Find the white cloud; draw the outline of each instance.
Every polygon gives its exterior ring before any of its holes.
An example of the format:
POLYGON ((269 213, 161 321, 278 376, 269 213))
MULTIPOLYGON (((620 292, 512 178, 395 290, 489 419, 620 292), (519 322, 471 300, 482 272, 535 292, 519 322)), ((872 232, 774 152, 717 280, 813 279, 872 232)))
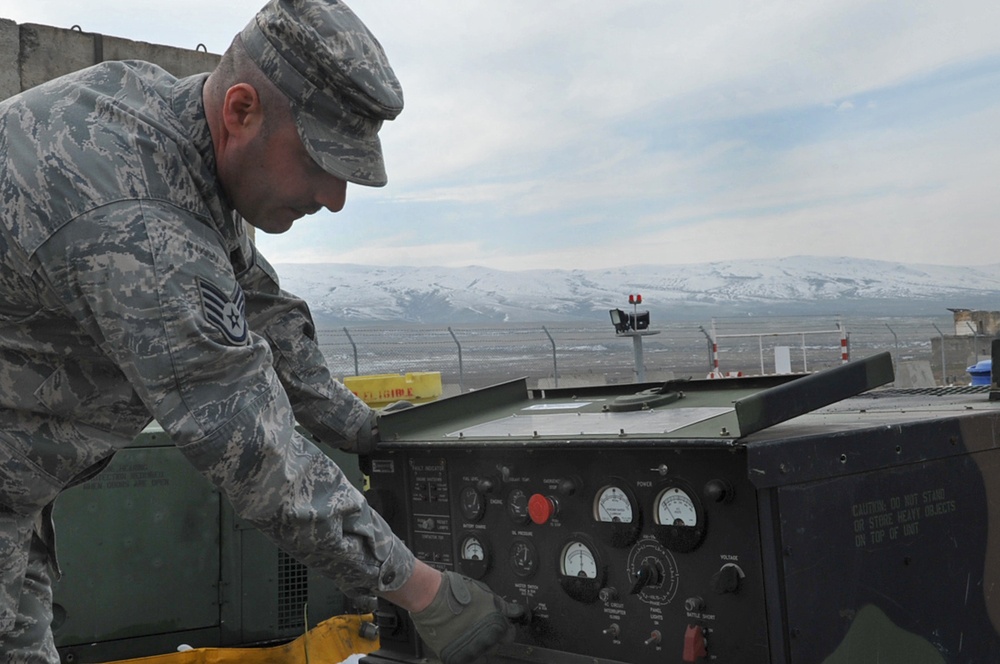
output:
MULTIPOLYGON (((346 211, 259 241, 272 260, 461 265, 475 263, 507 268, 598 266, 620 261, 675 262, 823 253, 930 262, 995 262, 989 235, 1000 199, 993 180, 1000 164, 1000 116, 995 81, 953 78, 979 68, 983 77, 1000 78, 1000 43, 996 39, 1000 2, 974 0, 874 3, 869 0, 658 2, 646 0, 477 3, 355 1, 349 3, 382 41, 403 83, 408 108, 382 131, 391 183, 383 190, 352 187, 346 211)), ((183 46, 201 43, 220 52, 264 0, 146 2, 43 0, 0 0, 0 16, 183 46)))

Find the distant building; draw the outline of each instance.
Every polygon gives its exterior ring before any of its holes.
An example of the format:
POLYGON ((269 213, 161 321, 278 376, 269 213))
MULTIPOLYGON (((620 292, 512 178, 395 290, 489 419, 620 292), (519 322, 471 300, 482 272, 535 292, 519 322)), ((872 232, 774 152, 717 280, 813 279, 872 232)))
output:
POLYGON ((953 312, 956 336, 981 336, 996 337, 1000 332, 1000 311, 982 311, 966 309, 948 309, 953 312))
POLYGON ((948 308, 953 313, 954 325, 954 334, 931 338, 931 360, 932 370, 941 385, 967 385, 972 381, 966 369, 979 361, 990 357, 992 340, 1000 335, 1000 311, 985 311, 960 308, 948 308))

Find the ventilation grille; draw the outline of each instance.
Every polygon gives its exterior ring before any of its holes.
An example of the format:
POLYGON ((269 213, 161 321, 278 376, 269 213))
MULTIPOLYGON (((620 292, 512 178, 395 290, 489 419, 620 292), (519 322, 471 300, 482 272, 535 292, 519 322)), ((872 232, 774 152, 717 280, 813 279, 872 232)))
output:
POLYGON ((978 394, 986 394, 990 392, 990 385, 970 385, 960 386, 946 386, 915 388, 887 388, 871 392, 862 396, 882 397, 885 396, 902 396, 911 395, 940 396, 945 397, 955 395, 978 394))
POLYGON ((278 551, 278 630, 304 628, 305 624, 304 615, 304 607, 308 600, 308 569, 283 551, 278 551))

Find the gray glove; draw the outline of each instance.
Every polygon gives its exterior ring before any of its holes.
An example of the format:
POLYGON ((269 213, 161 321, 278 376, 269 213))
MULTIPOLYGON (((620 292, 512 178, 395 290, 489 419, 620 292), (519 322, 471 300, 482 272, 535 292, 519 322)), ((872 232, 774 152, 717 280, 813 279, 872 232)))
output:
POLYGON ((512 622, 526 622, 530 619, 526 607, 508 602, 494 594, 485 584, 446 570, 443 574, 441 587, 429 606, 421 611, 410 614, 418 633, 423 640, 441 659, 444 664, 471 664, 503 642, 512 641, 516 630, 512 622))
POLYGON ((404 401, 398 401, 389 404, 380 410, 372 410, 367 424, 361 427, 357 435, 353 448, 349 450, 354 452, 361 456, 367 456, 372 454, 376 449, 377 445, 380 441, 379 426, 379 419, 382 413, 394 412, 412 407, 412 403, 404 401))

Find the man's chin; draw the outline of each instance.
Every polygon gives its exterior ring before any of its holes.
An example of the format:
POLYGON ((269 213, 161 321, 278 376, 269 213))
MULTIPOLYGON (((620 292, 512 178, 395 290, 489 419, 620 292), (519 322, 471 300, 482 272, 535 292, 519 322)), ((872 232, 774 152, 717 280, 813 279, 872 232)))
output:
POLYGON ((265 221, 259 221, 247 220, 247 222, 256 229, 267 234, 279 234, 284 233, 292 227, 296 219, 278 220, 272 218, 265 221))

